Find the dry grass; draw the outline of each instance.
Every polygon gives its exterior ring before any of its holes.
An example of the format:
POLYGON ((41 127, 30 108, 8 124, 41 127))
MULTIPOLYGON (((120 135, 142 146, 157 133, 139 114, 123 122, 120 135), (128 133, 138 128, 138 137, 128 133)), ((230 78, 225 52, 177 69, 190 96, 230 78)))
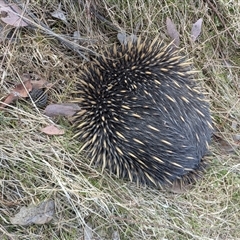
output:
MULTIPOLYGON (((31 1, 26 5, 44 23, 49 25, 56 33, 72 37, 74 31, 78 31, 85 40, 78 43, 97 52, 106 45, 117 41, 115 29, 90 15, 88 9, 89 3, 93 4, 102 16, 104 16, 118 28, 130 33, 153 36, 159 33, 165 42, 171 41, 166 33, 165 17, 171 18, 181 33, 181 44, 186 54, 193 58, 195 67, 200 70, 199 77, 210 101, 212 114, 216 124, 216 130, 221 140, 220 144, 214 141, 211 147, 212 155, 208 157, 211 165, 203 178, 190 190, 181 194, 177 194, 145 188, 138 188, 133 184, 111 177, 105 171, 102 175, 99 170, 89 166, 89 160, 83 159, 78 152, 79 143, 71 139, 72 135, 69 121, 65 118, 50 119, 43 115, 41 110, 34 107, 31 102, 19 101, 0 114, 0 239, 83 239, 86 224, 90 225, 94 234, 94 239, 114 239, 112 235, 118 233, 121 239, 239 239, 240 199, 240 151, 235 146, 240 133, 240 103, 239 99, 240 85, 240 51, 235 42, 240 42, 240 6, 238 1, 221 1, 214 9, 221 15, 224 25, 205 1, 183 1, 107 0, 85 1, 81 7, 69 0, 61 1, 67 17, 68 25, 51 17, 50 12, 57 9, 58 1, 31 1), (56 206, 56 213, 53 221, 45 225, 33 225, 25 227, 11 225, 9 219, 24 205, 36 204, 47 199, 54 199, 56 206), (48 137, 38 130, 53 121, 66 130, 65 136, 48 137), (203 17, 203 28, 199 40, 192 45, 189 39, 191 27, 194 22, 203 17)), ((13 84, 19 82, 20 73, 34 72, 44 76, 48 80, 56 85, 49 92, 49 103, 68 102, 73 80, 77 78, 79 70, 83 62, 82 58, 66 49, 55 39, 36 30, 24 29, 14 30, 13 38, 0 44, 1 61, 0 97, 6 96, 13 84)))

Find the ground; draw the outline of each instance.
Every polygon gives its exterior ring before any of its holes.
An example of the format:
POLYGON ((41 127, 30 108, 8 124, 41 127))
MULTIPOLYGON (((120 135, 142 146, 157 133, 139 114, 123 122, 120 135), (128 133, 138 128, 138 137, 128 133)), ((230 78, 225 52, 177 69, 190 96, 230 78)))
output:
POLYGON ((163 41, 168 43, 172 40, 167 30, 166 21, 167 17, 174 23, 180 35, 180 45, 184 54, 192 59, 194 68, 199 72, 195 74, 209 102, 214 123, 215 132, 207 159, 210 164, 204 175, 192 188, 176 193, 170 191, 139 187, 132 183, 118 179, 90 165, 90 160, 83 157, 79 151, 81 144, 72 138, 71 117, 58 117, 50 118, 43 114, 43 109, 39 108, 27 99, 19 99, 0 112, 0 239, 9 239, 146 239, 240 239, 239 227, 240 177, 239 151, 240 131, 240 59, 240 5, 238 1, 206 1, 112 0, 89 0, 81 1, 61 0, 61 7, 66 20, 61 17, 58 1, 43 0, 37 1, 31 0, 22 5, 27 15, 33 17, 33 25, 19 28, 2 24, 0 49, 1 57, 0 101, 4 100, 15 84, 20 84, 22 73, 32 73, 40 75, 53 85, 48 90, 48 104, 69 102, 74 82, 77 80, 82 67, 90 56, 99 53, 107 46, 119 41, 117 37, 118 32, 153 37, 159 34, 163 41), (15 216, 23 206, 37 205, 50 199, 55 202, 55 214, 51 221, 43 224, 23 226, 11 223, 11 218, 15 216), (52 136, 42 133, 40 129, 53 123, 65 131, 65 135, 52 136), (201 32, 196 41, 191 41, 192 24, 203 18, 201 32), (78 54, 70 49, 75 43, 82 48, 78 54), (67 47, 60 39, 60 37, 71 42, 67 47), (57 10, 57 18, 51 15, 57 10), (46 26, 53 31, 47 33, 46 26))

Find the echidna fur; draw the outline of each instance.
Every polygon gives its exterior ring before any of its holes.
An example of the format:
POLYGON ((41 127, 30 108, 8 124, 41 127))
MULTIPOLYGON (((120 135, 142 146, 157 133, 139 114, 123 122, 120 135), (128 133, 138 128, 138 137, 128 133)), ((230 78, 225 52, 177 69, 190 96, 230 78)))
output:
POLYGON ((76 97, 73 101, 80 105, 81 109, 74 117, 75 136, 83 143, 83 148, 92 162, 100 165, 121 178, 126 178, 141 184, 160 186, 173 183, 177 179, 191 179, 191 174, 203 169, 202 159, 208 148, 213 128, 208 104, 198 89, 190 68, 190 62, 185 60, 171 45, 165 46, 156 38, 152 41, 139 39, 135 42, 130 42, 126 45, 119 46, 115 45, 100 56, 91 61, 83 70, 76 84, 76 97))

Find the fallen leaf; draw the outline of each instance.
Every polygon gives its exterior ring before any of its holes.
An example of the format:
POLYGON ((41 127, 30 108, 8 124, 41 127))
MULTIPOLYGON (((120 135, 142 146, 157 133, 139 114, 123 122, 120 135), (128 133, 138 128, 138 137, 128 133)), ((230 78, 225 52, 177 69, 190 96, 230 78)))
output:
POLYGON ((4 100, 2 104, 0 105, 0 109, 5 107, 17 99, 18 99, 19 96, 14 94, 15 93, 10 93, 4 100))
POLYGON ((129 41, 133 42, 137 41, 137 36, 133 34, 129 35, 128 35, 124 32, 119 32, 117 35, 117 37, 120 43, 126 45, 129 41))
POLYGON ((77 104, 68 103, 62 104, 54 104, 48 105, 44 111, 44 114, 50 117, 59 116, 73 116, 75 113, 81 109, 77 104))
POLYGON ((134 34, 129 35, 127 37, 127 41, 129 41, 136 42, 137 40, 137 36, 134 34))
POLYGON ((41 133, 42 132, 48 135, 62 135, 66 132, 64 130, 60 129, 57 127, 53 125, 50 125, 46 127, 41 129, 41 133))
POLYGON ((22 27, 30 25, 26 22, 26 21, 22 19, 23 12, 22 11, 17 5, 13 4, 8 4, 6 3, 2 0, 0 0, 0 19, 5 23, 15 27, 22 27))
POLYGON ((178 47, 180 44, 180 40, 179 35, 180 35, 175 25, 170 18, 167 17, 166 22, 167 32, 169 36, 170 36, 173 41, 173 44, 178 47))
POLYGON ((79 40, 81 37, 81 35, 79 31, 75 31, 73 34, 74 41, 75 40, 79 40))
POLYGON ((191 38, 194 43, 200 34, 201 32, 202 23, 203 19, 201 18, 195 22, 192 27, 191 32, 191 38))
POLYGON ((59 3, 58 9, 50 14, 52 15, 52 16, 63 21, 64 23, 68 24, 67 19, 66 19, 64 11, 62 11, 61 7, 61 3, 59 3))
POLYGON ((21 79, 24 81, 31 80, 31 82, 34 90, 35 89, 46 88, 49 84, 45 78, 37 74, 33 73, 29 74, 31 73, 24 73, 23 75, 22 73, 21 79))
POLYGON ((29 91, 33 90, 32 89, 32 85, 30 80, 23 82, 23 85, 22 83, 17 85, 16 86, 12 91, 14 94, 19 94, 19 96, 24 98, 28 96, 29 91))
POLYGON ((15 225, 28 226, 26 225, 35 224, 43 224, 47 223, 52 220, 55 210, 55 205, 53 200, 50 200, 43 202, 36 206, 32 206, 26 207, 25 206, 21 208, 19 213, 17 213, 14 217, 10 218, 10 222, 15 225))
POLYGON ((28 98, 28 94, 32 89, 32 85, 30 80, 28 80, 15 86, 13 90, 10 93, 5 99, 1 105, 0 104, 0 109, 6 107, 6 106, 14 101, 20 97, 26 98, 27 96, 28 98))
POLYGON ((127 37, 127 36, 125 32, 119 32, 117 35, 117 37, 120 43, 122 44, 126 44, 127 40, 126 41, 127 37))

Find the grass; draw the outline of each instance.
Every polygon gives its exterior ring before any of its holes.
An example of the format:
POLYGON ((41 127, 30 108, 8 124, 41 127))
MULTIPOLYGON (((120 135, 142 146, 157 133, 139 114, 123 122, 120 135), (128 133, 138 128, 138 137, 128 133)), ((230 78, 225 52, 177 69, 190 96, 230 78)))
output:
MULTIPOLYGON (((166 18, 169 17, 176 25, 180 33, 181 45, 186 55, 193 58, 195 68, 200 70, 198 77, 210 103, 216 131, 221 141, 214 139, 211 148, 212 155, 207 157, 210 163, 209 168, 204 176, 192 189, 180 194, 176 194, 163 190, 138 187, 133 183, 117 179, 89 165, 89 160, 79 155, 80 143, 72 139, 71 124, 68 118, 51 119, 43 115, 42 109, 37 109, 28 101, 19 101, 0 113, 0 239, 83 239, 87 224, 92 227, 93 239, 114 239, 113 234, 118 235, 117 239, 240 239, 239 220, 240 184, 239 143, 235 139, 240 133, 240 103, 239 99, 240 53, 236 42, 240 42, 240 6, 238 1, 220 1, 213 9, 208 1, 149 1, 143 0, 121 1, 117 0, 101 1, 83 1, 81 6, 69 0, 63 0, 62 5, 69 24, 65 25, 62 21, 51 17, 50 13, 58 8, 58 1, 29 1, 26 7, 55 32, 67 38, 72 37, 74 32, 78 31, 83 39, 77 43, 95 52, 99 52, 107 45, 118 41, 116 28, 131 33, 152 37, 158 33, 167 44, 171 40, 166 33, 166 18), (56 213, 52 222, 42 225, 33 225, 25 227, 10 224, 9 218, 15 215, 21 207, 39 203, 48 199, 54 199, 56 213), (67 131, 63 136, 47 136, 40 132, 40 128, 49 125, 53 121, 67 131), (203 17, 203 27, 199 39, 193 45, 190 40, 191 25, 199 19, 203 17), (104 23, 88 12, 90 3, 114 26, 104 23), (238 124, 233 127, 234 121, 238 124)), ((49 90, 49 103, 67 102, 73 87, 73 80, 77 79, 81 67, 85 61, 82 57, 70 51, 54 38, 43 33, 39 30, 23 29, 13 29, 13 39, 6 40, 0 44, 1 61, 0 100, 9 92, 12 86, 20 81, 19 77, 22 73, 33 72, 41 75, 55 86, 49 90)))

